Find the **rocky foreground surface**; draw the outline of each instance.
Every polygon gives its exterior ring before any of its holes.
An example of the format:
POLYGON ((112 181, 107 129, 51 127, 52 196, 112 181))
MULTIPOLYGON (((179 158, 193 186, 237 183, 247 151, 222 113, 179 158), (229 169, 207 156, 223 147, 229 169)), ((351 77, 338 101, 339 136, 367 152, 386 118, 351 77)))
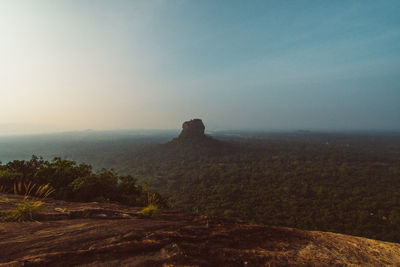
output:
MULTIPOLYGON (((0 222, 0 266, 180 266, 348 266, 400 266, 400 244, 385 242, 339 234, 263 225, 250 225, 242 222, 187 214, 174 211, 162 211, 157 218, 146 218, 137 212, 141 209, 114 204, 86 203, 74 203, 52 200, 47 200, 40 221, 19 223, 13 222, 0 222)), ((0 194, 0 213, 13 208, 16 196, 0 194)))

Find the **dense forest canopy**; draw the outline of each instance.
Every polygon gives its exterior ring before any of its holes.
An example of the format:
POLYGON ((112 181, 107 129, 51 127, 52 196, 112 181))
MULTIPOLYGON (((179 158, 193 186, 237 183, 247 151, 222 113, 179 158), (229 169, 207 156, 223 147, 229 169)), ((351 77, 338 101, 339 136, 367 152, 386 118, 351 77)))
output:
POLYGON ((317 135, 302 133, 291 135, 277 135, 264 138, 239 139, 235 141, 204 144, 178 144, 175 140, 165 145, 156 146, 145 151, 134 159, 127 160, 122 166, 125 172, 131 173, 140 180, 148 182, 153 188, 169 198, 170 203, 173 207, 195 212, 237 218, 253 222, 344 233, 391 241, 400 242, 400 138, 396 136, 352 135, 345 134, 317 135))

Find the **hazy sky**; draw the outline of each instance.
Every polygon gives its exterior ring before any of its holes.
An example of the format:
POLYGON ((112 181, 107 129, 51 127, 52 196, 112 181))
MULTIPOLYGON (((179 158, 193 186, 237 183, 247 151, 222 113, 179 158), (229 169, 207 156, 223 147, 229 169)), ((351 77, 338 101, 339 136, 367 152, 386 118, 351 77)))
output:
POLYGON ((179 128, 184 120, 200 117, 210 129, 247 129, 282 130, 292 129, 331 130, 385 129, 400 130, 400 0, 368 1, 276 1, 154 0, 133 1, 47 0, 0 0, 0 133, 93 129, 116 129, 179 128))

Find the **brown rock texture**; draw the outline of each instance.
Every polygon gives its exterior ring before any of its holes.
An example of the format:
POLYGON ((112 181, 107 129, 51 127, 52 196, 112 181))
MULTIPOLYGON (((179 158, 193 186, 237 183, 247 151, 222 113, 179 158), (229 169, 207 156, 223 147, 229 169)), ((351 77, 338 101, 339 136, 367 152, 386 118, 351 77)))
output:
MULTIPOLYGON (((379 241, 346 235, 315 231, 308 231, 290 228, 262 225, 251 225, 238 221, 183 213, 170 210, 161 211, 157 217, 153 218, 138 216, 139 207, 131 207, 114 204, 86 203, 74 203, 51 200, 46 200, 41 221, 20 223, 8 222, 0 222, 0 266, 400 266, 400 244, 379 241), (75 214, 75 217, 54 218, 54 214, 63 213, 75 214)), ((18 197, 0 194, 0 211, 4 212, 12 208, 18 197)))
POLYGON ((204 136, 205 127, 201 119, 192 119, 192 120, 184 122, 182 126, 182 131, 180 135, 180 137, 199 137, 204 136))

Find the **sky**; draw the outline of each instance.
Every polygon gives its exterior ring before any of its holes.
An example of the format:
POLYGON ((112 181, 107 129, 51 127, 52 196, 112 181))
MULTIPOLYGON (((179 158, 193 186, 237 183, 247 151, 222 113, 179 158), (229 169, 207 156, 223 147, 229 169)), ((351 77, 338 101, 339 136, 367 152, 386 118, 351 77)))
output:
POLYGON ((208 130, 321 130, 325 131, 358 130, 400 130, 400 0, 370 1, 321 1, 301 0, 297 1, 173 0, 114 1, 90 0, 0 0, 0 134, 29 133, 78 130, 157 129, 178 129, 185 120, 202 118, 208 130))

